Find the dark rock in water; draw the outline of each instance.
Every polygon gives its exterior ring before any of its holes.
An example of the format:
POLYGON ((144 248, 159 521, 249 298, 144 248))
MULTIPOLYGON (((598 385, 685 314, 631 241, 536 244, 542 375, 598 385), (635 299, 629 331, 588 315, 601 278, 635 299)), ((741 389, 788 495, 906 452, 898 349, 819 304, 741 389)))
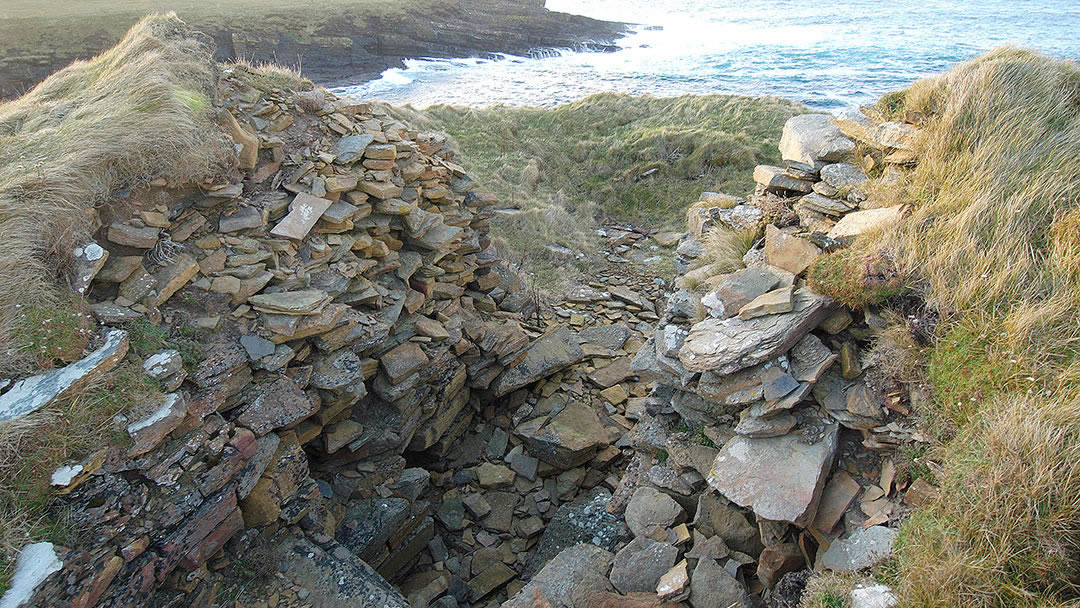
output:
POLYGON ((529 557, 522 575, 527 577, 541 569, 553 558, 564 550, 580 543, 587 543, 608 551, 614 551, 618 544, 630 538, 630 532, 619 516, 607 512, 607 505, 611 498, 610 493, 600 487, 582 495, 573 501, 560 506, 547 526, 534 551, 529 557))

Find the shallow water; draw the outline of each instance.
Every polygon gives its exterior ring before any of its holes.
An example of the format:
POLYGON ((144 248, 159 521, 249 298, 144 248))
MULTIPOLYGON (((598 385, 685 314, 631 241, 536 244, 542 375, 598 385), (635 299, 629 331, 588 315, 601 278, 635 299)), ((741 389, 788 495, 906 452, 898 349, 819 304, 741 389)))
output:
POLYGON ((496 104, 554 106, 605 90, 666 96, 688 93, 728 93, 783 96, 822 109, 834 109, 866 102, 1005 43, 1034 49, 1059 58, 1080 59, 1080 0, 966 2, 939 0, 881 2, 864 0, 828 3, 805 0, 689 0, 678 2, 635 0, 547 0, 549 9, 607 19, 645 24, 619 42, 619 50, 612 53, 561 51, 535 53, 533 57, 495 56, 485 58, 408 60, 405 69, 389 69, 377 80, 339 90, 363 97, 424 106, 438 102, 478 106, 496 104))

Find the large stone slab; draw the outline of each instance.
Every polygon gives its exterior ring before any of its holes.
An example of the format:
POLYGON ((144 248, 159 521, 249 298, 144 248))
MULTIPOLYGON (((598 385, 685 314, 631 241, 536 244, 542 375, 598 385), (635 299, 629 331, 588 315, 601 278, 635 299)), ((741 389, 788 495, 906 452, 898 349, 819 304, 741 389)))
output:
POLYGON ((816 259, 822 255, 822 251, 810 241, 791 234, 770 224, 766 227, 765 248, 765 257, 769 264, 798 275, 805 271, 816 259))
POLYGON ((568 366, 581 361, 584 357, 583 350, 566 327, 561 327, 557 331, 550 333, 534 342, 530 347, 524 361, 503 371, 491 384, 490 389, 495 397, 502 396, 548 376, 568 366))
POLYGON ((897 530, 883 526, 872 526, 867 528, 858 528, 847 538, 833 542, 825 552, 819 557, 819 566, 826 569, 849 572, 862 570, 870 568, 887 558, 891 555, 893 543, 897 535, 897 530))
POLYGON ((271 231, 271 235, 297 240, 303 239, 328 208, 334 203, 330 200, 302 192, 297 194, 290 206, 290 211, 271 231))
POLYGON ((793 117, 785 123, 779 147, 783 159, 813 166, 820 161, 838 161, 846 154, 854 150, 855 144, 834 124, 831 116, 826 114, 807 114, 793 117))
POLYGON ((612 591, 613 587, 606 576, 614 558, 610 552, 589 544, 580 544, 562 551, 538 572, 519 592, 502 604, 500 608, 533 608, 539 604, 533 604, 537 597, 551 606, 566 607, 586 606, 590 598, 598 593, 612 591))
POLYGON ((801 526, 806 525, 815 514, 825 480, 830 470, 838 444, 839 428, 835 423, 827 427, 823 438, 814 444, 807 444, 799 434, 767 438, 734 437, 722 448, 715 461, 708 479, 709 485, 736 504, 753 510, 757 516, 769 520, 790 522, 801 526))
POLYGON ((515 429, 515 433, 523 440, 529 452, 544 462, 560 468, 567 469, 577 467, 592 458, 600 446, 608 444, 605 430, 596 413, 586 405, 576 402, 572 402, 552 418, 540 417, 524 422, 515 429))
POLYGON ((19 418, 42 408, 72 393, 92 380, 115 368, 126 355, 129 345, 127 331, 112 329, 105 336, 104 343, 92 353, 79 361, 59 369, 21 380, 0 396, 0 423, 19 418))
POLYGON ((679 360, 688 371, 695 372, 714 370, 722 374, 728 374, 772 359, 786 352, 829 315, 832 309, 832 300, 804 288, 795 292, 795 302, 791 312, 766 316, 745 320, 735 317, 727 319, 709 319, 698 323, 692 327, 679 354, 679 360))

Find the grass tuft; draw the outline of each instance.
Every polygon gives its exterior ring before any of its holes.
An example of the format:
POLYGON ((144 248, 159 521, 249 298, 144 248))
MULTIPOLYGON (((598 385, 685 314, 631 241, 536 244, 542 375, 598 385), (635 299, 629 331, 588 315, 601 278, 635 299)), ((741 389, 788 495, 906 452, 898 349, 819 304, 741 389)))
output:
POLYGON ((817 292, 830 297, 853 309, 860 309, 866 306, 880 304, 903 293, 906 288, 903 278, 889 258, 880 251, 866 251, 854 248, 841 250, 821 257, 810 268, 807 277, 808 284, 817 292))
POLYGON ((96 209, 110 205, 117 193, 139 188, 159 176, 174 184, 197 183, 221 170, 234 155, 214 121, 211 101, 216 93, 216 74, 209 45, 171 14, 146 17, 130 30, 116 47, 88 61, 77 62, 53 75, 20 98, 0 105, 0 374, 23 374, 34 369, 34 354, 20 349, 15 331, 17 303, 29 309, 56 307, 65 302, 71 253, 74 245, 87 239, 94 228, 96 209))

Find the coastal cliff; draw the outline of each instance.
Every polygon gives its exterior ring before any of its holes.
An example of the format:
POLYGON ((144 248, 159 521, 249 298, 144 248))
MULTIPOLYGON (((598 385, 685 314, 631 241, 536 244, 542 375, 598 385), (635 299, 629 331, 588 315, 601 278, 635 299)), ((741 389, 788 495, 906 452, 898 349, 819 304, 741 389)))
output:
MULTIPOLYGON (((608 49, 627 27, 623 24, 606 22, 547 10, 542 0, 438 0, 434 2, 376 2, 369 0, 325 3, 318 8, 288 0, 254 3, 244 0, 231 0, 197 8, 178 8, 180 18, 215 41, 217 61, 245 60, 293 66, 318 83, 328 85, 363 82, 411 57, 463 57, 496 53, 525 55, 542 48, 608 49)), ((15 2, 6 9, 0 8, 0 99, 18 95, 76 59, 86 59, 111 48, 144 13, 172 7, 148 1, 127 4, 56 9, 15 2)))

